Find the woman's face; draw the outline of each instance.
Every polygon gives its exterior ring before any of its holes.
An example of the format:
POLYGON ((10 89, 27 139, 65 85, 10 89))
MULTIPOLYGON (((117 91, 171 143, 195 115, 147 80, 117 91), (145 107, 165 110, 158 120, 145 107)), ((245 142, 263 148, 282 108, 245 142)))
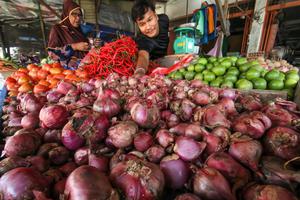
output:
POLYGON ((152 38, 158 35, 159 33, 159 28, 158 17, 155 12, 150 9, 148 9, 148 10, 145 14, 143 19, 139 19, 136 21, 139 28, 142 34, 146 35, 148 37, 152 38))
POLYGON ((70 11, 69 18, 69 20, 72 26, 76 28, 78 28, 80 25, 82 18, 82 14, 80 10, 80 8, 79 8, 75 10, 74 9, 71 13, 70 11))

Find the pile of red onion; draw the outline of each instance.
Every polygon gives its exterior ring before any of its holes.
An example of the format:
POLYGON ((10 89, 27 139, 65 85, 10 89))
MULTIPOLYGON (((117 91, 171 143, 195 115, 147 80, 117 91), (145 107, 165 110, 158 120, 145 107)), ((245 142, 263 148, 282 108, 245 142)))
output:
POLYGON ((76 85, 62 81, 57 87, 46 93, 37 95, 31 94, 20 94, 16 97, 8 97, 3 107, 2 154, 0 165, 0 192, 2 199, 35 199, 39 200, 60 199, 77 200, 88 199, 128 199, 141 200, 145 199, 208 200, 234 200, 239 199, 250 200, 293 200, 299 198, 300 192, 300 151, 299 112, 295 103, 276 98, 272 103, 264 104, 257 96, 243 96, 233 90, 211 88, 199 81, 171 80, 163 76, 144 76, 140 78, 130 77, 122 77, 117 74, 111 74, 105 79, 93 79, 76 85))

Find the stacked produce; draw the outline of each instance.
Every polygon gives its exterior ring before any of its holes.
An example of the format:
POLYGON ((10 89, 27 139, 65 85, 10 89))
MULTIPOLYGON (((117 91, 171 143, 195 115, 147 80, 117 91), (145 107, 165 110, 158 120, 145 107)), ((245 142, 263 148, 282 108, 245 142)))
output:
POLYGON ((70 82, 78 82, 82 81, 87 80, 88 74, 86 70, 79 69, 75 71, 63 69, 59 63, 54 63, 48 64, 46 63, 40 66, 34 64, 30 64, 25 68, 21 68, 19 69, 6 79, 6 83, 5 84, 9 92, 9 96, 16 96, 20 91, 21 93, 28 92, 33 92, 37 94, 45 92, 57 86, 60 81, 63 80, 70 82))
POLYGON ((62 197, 69 200, 96 199, 187 199, 217 200, 221 199, 232 200, 236 199, 253 200, 263 199, 268 200, 296 200, 299 195, 300 172, 295 169, 300 166, 296 159, 300 154, 299 112, 293 102, 277 99, 272 103, 263 105, 259 98, 252 96, 242 96, 235 91, 228 89, 211 88, 199 81, 172 80, 162 76, 149 77, 145 76, 139 79, 111 74, 105 79, 93 79, 79 83, 73 83, 62 81, 48 92, 36 94, 32 93, 19 93, 17 97, 8 97, 4 107, 2 139, 4 138, 2 157, 0 165, 0 191, 4 199, 58 199, 62 197))
POLYGON ((283 59, 284 60, 274 60, 266 59, 263 57, 258 57, 257 60, 259 63, 259 64, 263 66, 269 70, 276 69, 283 72, 286 72, 290 70, 295 69, 295 67, 287 62, 287 61, 283 59))
POLYGON ((200 80, 209 85, 214 87, 229 88, 234 88, 246 90, 253 89, 268 90, 287 90, 290 96, 294 94, 293 90, 296 86, 299 80, 298 69, 296 68, 291 68, 288 70, 281 71, 277 68, 266 68, 260 64, 258 60, 249 61, 245 58, 229 57, 224 57, 218 58, 212 57, 206 58, 200 57, 188 66, 177 71, 170 73, 168 76, 176 80, 181 79, 191 80, 195 79, 200 80))

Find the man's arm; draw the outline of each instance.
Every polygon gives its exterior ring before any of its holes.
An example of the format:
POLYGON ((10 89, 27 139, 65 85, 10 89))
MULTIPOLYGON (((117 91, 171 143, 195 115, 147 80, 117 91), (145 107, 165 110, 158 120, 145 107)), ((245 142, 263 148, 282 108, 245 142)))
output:
POLYGON ((148 70, 149 62, 149 52, 148 52, 144 50, 140 50, 138 51, 137 66, 135 72, 135 74, 140 75, 145 75, 148 70))

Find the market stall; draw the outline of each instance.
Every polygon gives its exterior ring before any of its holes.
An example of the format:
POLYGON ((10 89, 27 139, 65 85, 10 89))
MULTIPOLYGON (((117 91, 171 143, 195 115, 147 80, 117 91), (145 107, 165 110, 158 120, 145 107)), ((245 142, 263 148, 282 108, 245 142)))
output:
MULTIPOLYGON (((23 67, 7 60, 0 60, 0 73, 8 72, 3 79, 4 86, 0 94, 1 120, 0 199, 73 200, 111 199, 146 200, 158 199, 169 200, 294 200, 300 199, 300 148, 299 69, 283 59, 276 60, 266 56, 214 56, 201 53, 189 52, 177 51, 181 54, 169 55, 157 60, 151 60, 147 74, 140 76, 135 75, 138 50, 136 42, 131 37, 124 35, 99 47, 93 47, 81 61, 78 69, 72 70, 63 68, 60 63, 47 59, 40 63, 30 63, 23 67)), ((215 5, 211 16, 215 16, 215 5)))

